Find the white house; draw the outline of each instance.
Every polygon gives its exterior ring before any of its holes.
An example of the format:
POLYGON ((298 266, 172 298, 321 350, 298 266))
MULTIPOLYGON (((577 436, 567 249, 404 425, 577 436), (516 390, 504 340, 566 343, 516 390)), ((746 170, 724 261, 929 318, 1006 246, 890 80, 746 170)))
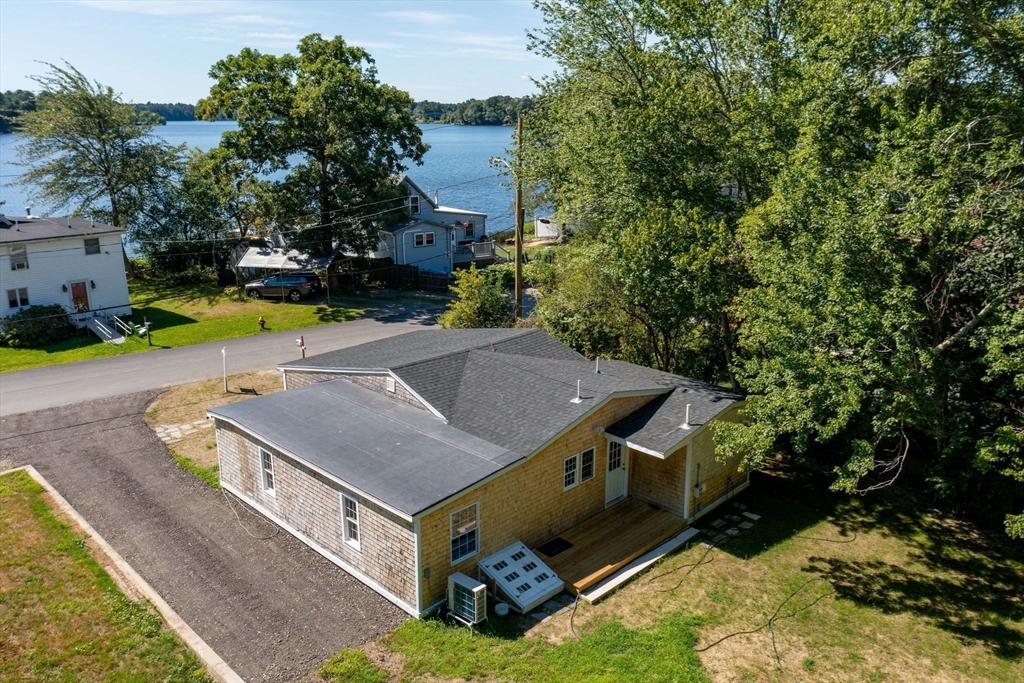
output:
POLYGON ((104 315, 131 316, 121 236, 124 231, 118 228, 80 218, 43 218, 35 216, 14 217, 0 215, 0 316, 5 317, 31 305, 61 305, 70 312, 100 312, 104 315))
POLYGON ((391 258, 395 264, 414 265, 423 270, 449 274, 457 267, 467 267, 471 263, 487 265, 495 261, 494 244, 486 237, 486 213, 440 205, 436 196, 432 198, 407 176, 403 175, 396 180, 408 188, 407 204, 411 220, 381 231, 377 250, 371 255, 375 258, 391 258))

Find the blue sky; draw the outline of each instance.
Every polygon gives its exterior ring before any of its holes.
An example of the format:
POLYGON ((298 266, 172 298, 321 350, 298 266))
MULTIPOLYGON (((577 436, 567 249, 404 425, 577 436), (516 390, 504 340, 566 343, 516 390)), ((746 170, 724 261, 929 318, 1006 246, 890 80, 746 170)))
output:
POLYGON ((247 46, 272 54, 292 53, 302 36, 316 32, 328 37, 341 34, 348 43, 364 47, 375 59, 380 80, 409 92, 414 99, 454 102, 497 95, 523 96, 535 91, 530 78, 539 78, 554 71, 554 63, 526 51, 526 30, 540 27, 542 18, 529 2, 497 0, 427 1, 402 2, 353 0, 326 2, 202 0, 84 0, 77 2, 2 0, 0 4, 0 90, 37 89, 29 77, 47 70, 39 61, 58 63, 65 59, 89 77, 121 92, 127 101, 194 102, 206 95, 212 82, 206 74, 214 62, 247 46))

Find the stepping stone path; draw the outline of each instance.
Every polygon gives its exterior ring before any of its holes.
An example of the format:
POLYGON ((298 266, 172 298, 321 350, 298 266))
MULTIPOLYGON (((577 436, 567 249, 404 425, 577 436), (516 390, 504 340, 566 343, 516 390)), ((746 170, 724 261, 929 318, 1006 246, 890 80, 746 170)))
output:
POLYGON ((544 622, 551 618, 551 616, 564 614, 569 611, 576 599, 567 593, 563 592, 559 598, 546 601, 541 607, 540 610, 530 614, 530 616, 539 622, 544 622))
POLYGON ((743 512, 743 516, 753 521, 758 521, 761 517, 762 516, 749 512, 743 512))
POLYGON ((178 425, 161 425, 154 428, 155 434, 166 444, 176 443, 184 437, 197 432, 203 429, 208 429, 213 427, 213 421, 209 419, 205 419, 178 425))
POLYGON ((744 530, 748 530, 752 528, 753 524, 749 522, 743 522, 739 524, 739 528, 740 528, 744 530))

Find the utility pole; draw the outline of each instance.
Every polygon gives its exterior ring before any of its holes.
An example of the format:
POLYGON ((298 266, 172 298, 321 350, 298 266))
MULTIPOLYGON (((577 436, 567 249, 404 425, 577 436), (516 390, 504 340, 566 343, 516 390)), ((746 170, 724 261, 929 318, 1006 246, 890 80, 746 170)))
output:
POLYGON ((522 122, 522 113, 517 120, 516 159, 516 171, 515 218, 516 222, 515 233, 515 258, 514 321, 519 321, 522 317, 522 250, 524 235, 524 228, 525 210, 523 206, 522 187, 522 134, 523 129, 522 122))

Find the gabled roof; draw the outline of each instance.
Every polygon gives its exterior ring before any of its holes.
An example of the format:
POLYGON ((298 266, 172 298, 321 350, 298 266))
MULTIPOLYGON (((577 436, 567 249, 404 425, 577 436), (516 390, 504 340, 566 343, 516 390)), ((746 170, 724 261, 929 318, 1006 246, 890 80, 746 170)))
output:
POLYGON ((433 207, 437 206, 427 193, 419 187, 411 177, 406 174, 401 174, 396 177, 395 180, 397 184, 404 182, 411 186, 416 193, 433 207))
POLYGON ((41 240, 49 240, 65 238, 78 238, 96 236, 103 234, 119 234, 125 231, 119 228, 77 217, 56 217, 48 218, 17 216, 3 216, 0 222, 0 243, 5 244, 41 240))
POLYGON ((405 514, 412 515, 539 451, 605 402, 618 397, 650 395, 649 403, 605 430, 607 436, 655 455, 666 456, 715 416, 742 399, 742 395, 701 382, 619 361, 603 361, 597 373, 595 364, 539 329, 473 329, 469 330, 423 330, 313 356, 278 366, 285 371, 391 374, 416 393, 437 414, 410 406, 342 379, 211 409, 211 415, 229 420, 405 514), (690 430, 681 429, 687 403, 690 408, 690 430))
POLYGON ((609 361, 602 364, 602 371, 641 375, 673 388, 671 392, 647 404, 635 412, 606 429, 607 433, 645 451, 665 456, 687 438, 729 407, 745 398, 743 394, 695 380, 619 361, 609 361), (687 405, 690 405, 689 420, 690 430, 682 429, 687 405))
POLYGON ((341 379, 211 408, 208 413, 256 434, 266 443, 308 463, 312 467, 409 518, 524 457, 448 425, 424 411, 399 402, 345 380, 341 379))

